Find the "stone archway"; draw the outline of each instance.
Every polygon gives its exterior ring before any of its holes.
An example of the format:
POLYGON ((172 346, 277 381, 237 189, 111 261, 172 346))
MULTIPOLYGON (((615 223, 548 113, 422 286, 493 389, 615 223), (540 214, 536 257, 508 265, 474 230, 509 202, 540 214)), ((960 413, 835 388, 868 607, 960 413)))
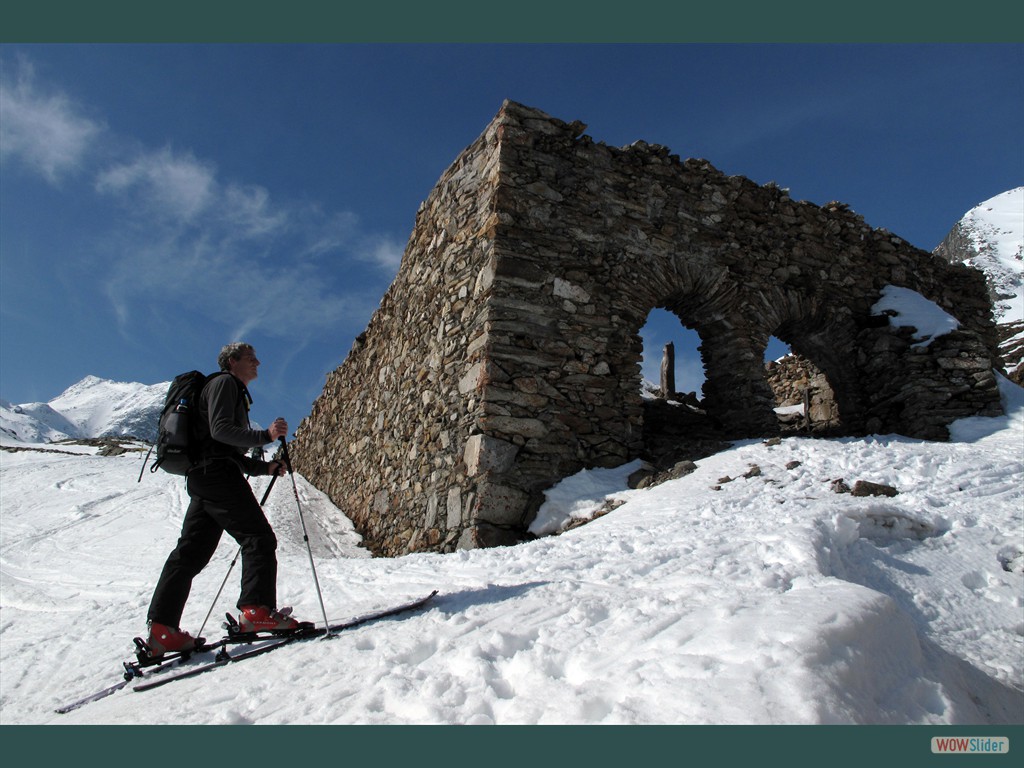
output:
POLYGON ((883 230, 875 230, 841 204, 799 203, 777 188, 722 174, 704 160, 681 160, 663 147, 641 143, 614 149, 583 135, 583 127, 508 101, 485 131, 448 169, 421 207, 398 275, 343 365, 329 375, 325 389, 298 430, 291 453, 298 469, 349 515, 374 553, 389 555, 511 543, 521 538, 547 487, 585 467, 620 465, 644 450, 644 415, 639 389, 640 329, 652 308, 664 307, 698 330, 706 373, 703 401, 728 439, 774 432, 773 394, 764 377, 763 348, 773 333, 800 347, 828 374, 847 429, 944 439, 948 423, 960 416, 1001 413, 993 369, 995 334, 984 278, 972 269, 943 262, 883 230), (887 284, 914 289, 956 317, 961 327, 926 346, 915 346, 912 329, 895 328, 871 310, 887 284))

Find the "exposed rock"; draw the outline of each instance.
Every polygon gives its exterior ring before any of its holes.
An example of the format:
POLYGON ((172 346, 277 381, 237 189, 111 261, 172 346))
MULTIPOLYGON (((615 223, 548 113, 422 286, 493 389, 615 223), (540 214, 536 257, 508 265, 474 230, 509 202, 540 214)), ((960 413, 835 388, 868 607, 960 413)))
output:
POLYGON ((843 494, 850 493, 851 489, 844 479, 840 478, 832 481, 830 485, 831 490, 836 493, 843 494))
POLYGON ((813 363, 792 353, 777 361, 768 362, 765 367, 767 381, 773 393, 776 409, 798 408, 791 413, 779 415, 780 425, 785 432, 798 431, 819 434, 829 434, 839 429, 841 422, 837 402, 827 378, 813 363))
POLYGON ((874 496, 881 496, 892 497, 898 495, 898 490, 891 486, 857 479, 851 491, 852 495, 857 497, 874 496))
POLYGON ((1019 297, 1024 289, 1024 244, 1021 234, 1024 223, 1024 188, 1018 187, 995 196, 968 211, 934 250, 936 255, 950 262, 966 264, 981 270, 985 276, 997 326, 998 348, 1004 372, 1015 383, 1024 386, 1024 320, 1020 315, 1019 297))
POLYGON ((856 480, 852 488, 841 478, 832 481, 830 487, 834 492, 844 494, 848 493, 854 496, 860 497, 873 496, 883 496, 890 497, 898 495, 898 491, 893 487, 888 485, 861 480, 856 480))

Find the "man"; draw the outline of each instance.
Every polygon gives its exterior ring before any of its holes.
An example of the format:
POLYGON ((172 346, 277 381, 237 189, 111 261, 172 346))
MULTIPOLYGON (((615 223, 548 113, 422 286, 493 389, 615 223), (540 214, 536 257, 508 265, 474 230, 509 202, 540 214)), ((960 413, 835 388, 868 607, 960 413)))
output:
POLYGON ((290 609, 276 610, 277 539, 244 475, 283 475, 287 468, 283 461, 266 462, 246 456, 246 450, 271 443, 287 434, 288 424, 280 417, 266 430, 253 430, 249 424, 248 411, 252 401, 246 386, 256 379, 260 363, 251 345, 239 342, 225 346, 217 357, 221 372, 210 377, 199 398, 197 431, 200 447, 200 460, 188 473, 186 482, 190 501, 177 545, 166 561, 148 609, 149 635, 147 642, 155 658, 169 652, 195 649, 197 640, 178 627, 194 578, 209 562, 224 530, 240 544, 242 557, 241 589, 237 604, 241 629, 246 632, 297 628, 300 623, 290 616, 290 609))

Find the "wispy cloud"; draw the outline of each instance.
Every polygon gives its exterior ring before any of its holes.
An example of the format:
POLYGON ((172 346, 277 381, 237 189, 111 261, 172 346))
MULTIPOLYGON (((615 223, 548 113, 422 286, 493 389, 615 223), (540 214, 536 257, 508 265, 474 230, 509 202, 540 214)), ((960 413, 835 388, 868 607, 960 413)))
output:
POLYGON ((5 162, 18 161, 56 186, 67 175, 78 170, 97 137, 105 131, 102 124, 84 114, 82 109, 61 93, 47 92, 37 83, 33 66, 25 60, 19 60, 13 67, 6 65, 0 71, 0 155, 5 162))
POLYGON ((256 331, 294 339, 298 345, 353 318, 365 321, 399 264, 402 249, 390 236, 364 231, 355 213, 326 211, 317 201, 276 199, 268 187, 223 178, 215 162, 174 146, 146 147, 131 137, 115 136, 65 93, 41 83, 29 61, 22 59, 13 67, 3 66, 0 96, 3 161, 20 163, 61 189, 63 180, 89 181, 89 188, 79 198, 114 205, 117 215, 95 221, 90 235, 95 249, 85 274, 99 282, 98 292, 108 300, 123 331, 142 318, 167 316, 183 310, 241 338, 256 331), (102 137, 103 152, 94 151, 102 137))
POLYGON ((348 317, 365 317, 369 310, 365 290, 338 280, 338 261, 371 264, 371 281, 389 279, 398 263, 390 239, 362 233, 354 213, 329 215, 310 203, 276 202, 267 188, 222 181, 214 164, 198 160, 193 154, 162 148, 108 168, 97 177, 95 190, 118 204, 123 213, 120 227, 104 245, 107 276, 104 290, 123 326, 142 308, 154 312, 154 303, 208 317, 230 329, 232 338, 243 338, 256 331, 304 338, 339 325, 348 317))
POLYGON ((390 272, 397 271, 403 255, 404 249, 402 245, 389 236, 373 236, 364 238, 361 244, 356 250, 355 256, 390 272))
POLYGON ((132 201, 133 207, 143 209, 148 218, 156 217, 163 222, 189 222, 194 220, 212 205, 216 196, 214 170, 210 165, 201 163, 190 154, 175 155, 169 148, 141 155, 128 162, 120 162, 99 173, 94 186, 98 192, 123 197, 132 201))

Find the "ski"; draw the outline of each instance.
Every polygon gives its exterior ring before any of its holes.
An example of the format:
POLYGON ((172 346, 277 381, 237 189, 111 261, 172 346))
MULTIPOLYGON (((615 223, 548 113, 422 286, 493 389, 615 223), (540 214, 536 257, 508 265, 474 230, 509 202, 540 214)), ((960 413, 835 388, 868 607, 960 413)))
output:
POLYGON ((209 652, 224 645, 224 640, 210 645, 202 645, 188 652, 174 652, 158 659, 152 657, 144 641, 140 638, 135 638, 137 662, 123 662, 123 680, 56 709, 56 713, 65 714, 80 708, 90 703, 110 696, 123 688, 133 681, 150 674, 156 674, 178 666, 195 654, 209 652))
MULTIPOLYGON (((149 690, 176 681, 194 677, 230 664, 265 654, 296 642, 319 637, 323 638, 333 636, 334 633, 354 628, 378 620, 414 610, 424 606, 437 595, 438 591, 434 590, 429 595, 399 606, 370 613, 345 622, 318 629, 301 629, 287 635, 275 634, 253 637, 241 642, 264 640, 272 641, 267 644, 236 655, 229 654, 225 648, 221 648, 213 662, 188 669, 178 673, 135 685, 132 690, 138 692, 149 690)), ((235 642, 227 638, 223 642, 235 642)))
POLYGON ((130 681, 128 678, 118 683, 96 692, 71 703, 67 704, 56 709, 55 712, 59 714, 64 714, 80 708, 85 705, 106 697, 125 687, 130 681))

